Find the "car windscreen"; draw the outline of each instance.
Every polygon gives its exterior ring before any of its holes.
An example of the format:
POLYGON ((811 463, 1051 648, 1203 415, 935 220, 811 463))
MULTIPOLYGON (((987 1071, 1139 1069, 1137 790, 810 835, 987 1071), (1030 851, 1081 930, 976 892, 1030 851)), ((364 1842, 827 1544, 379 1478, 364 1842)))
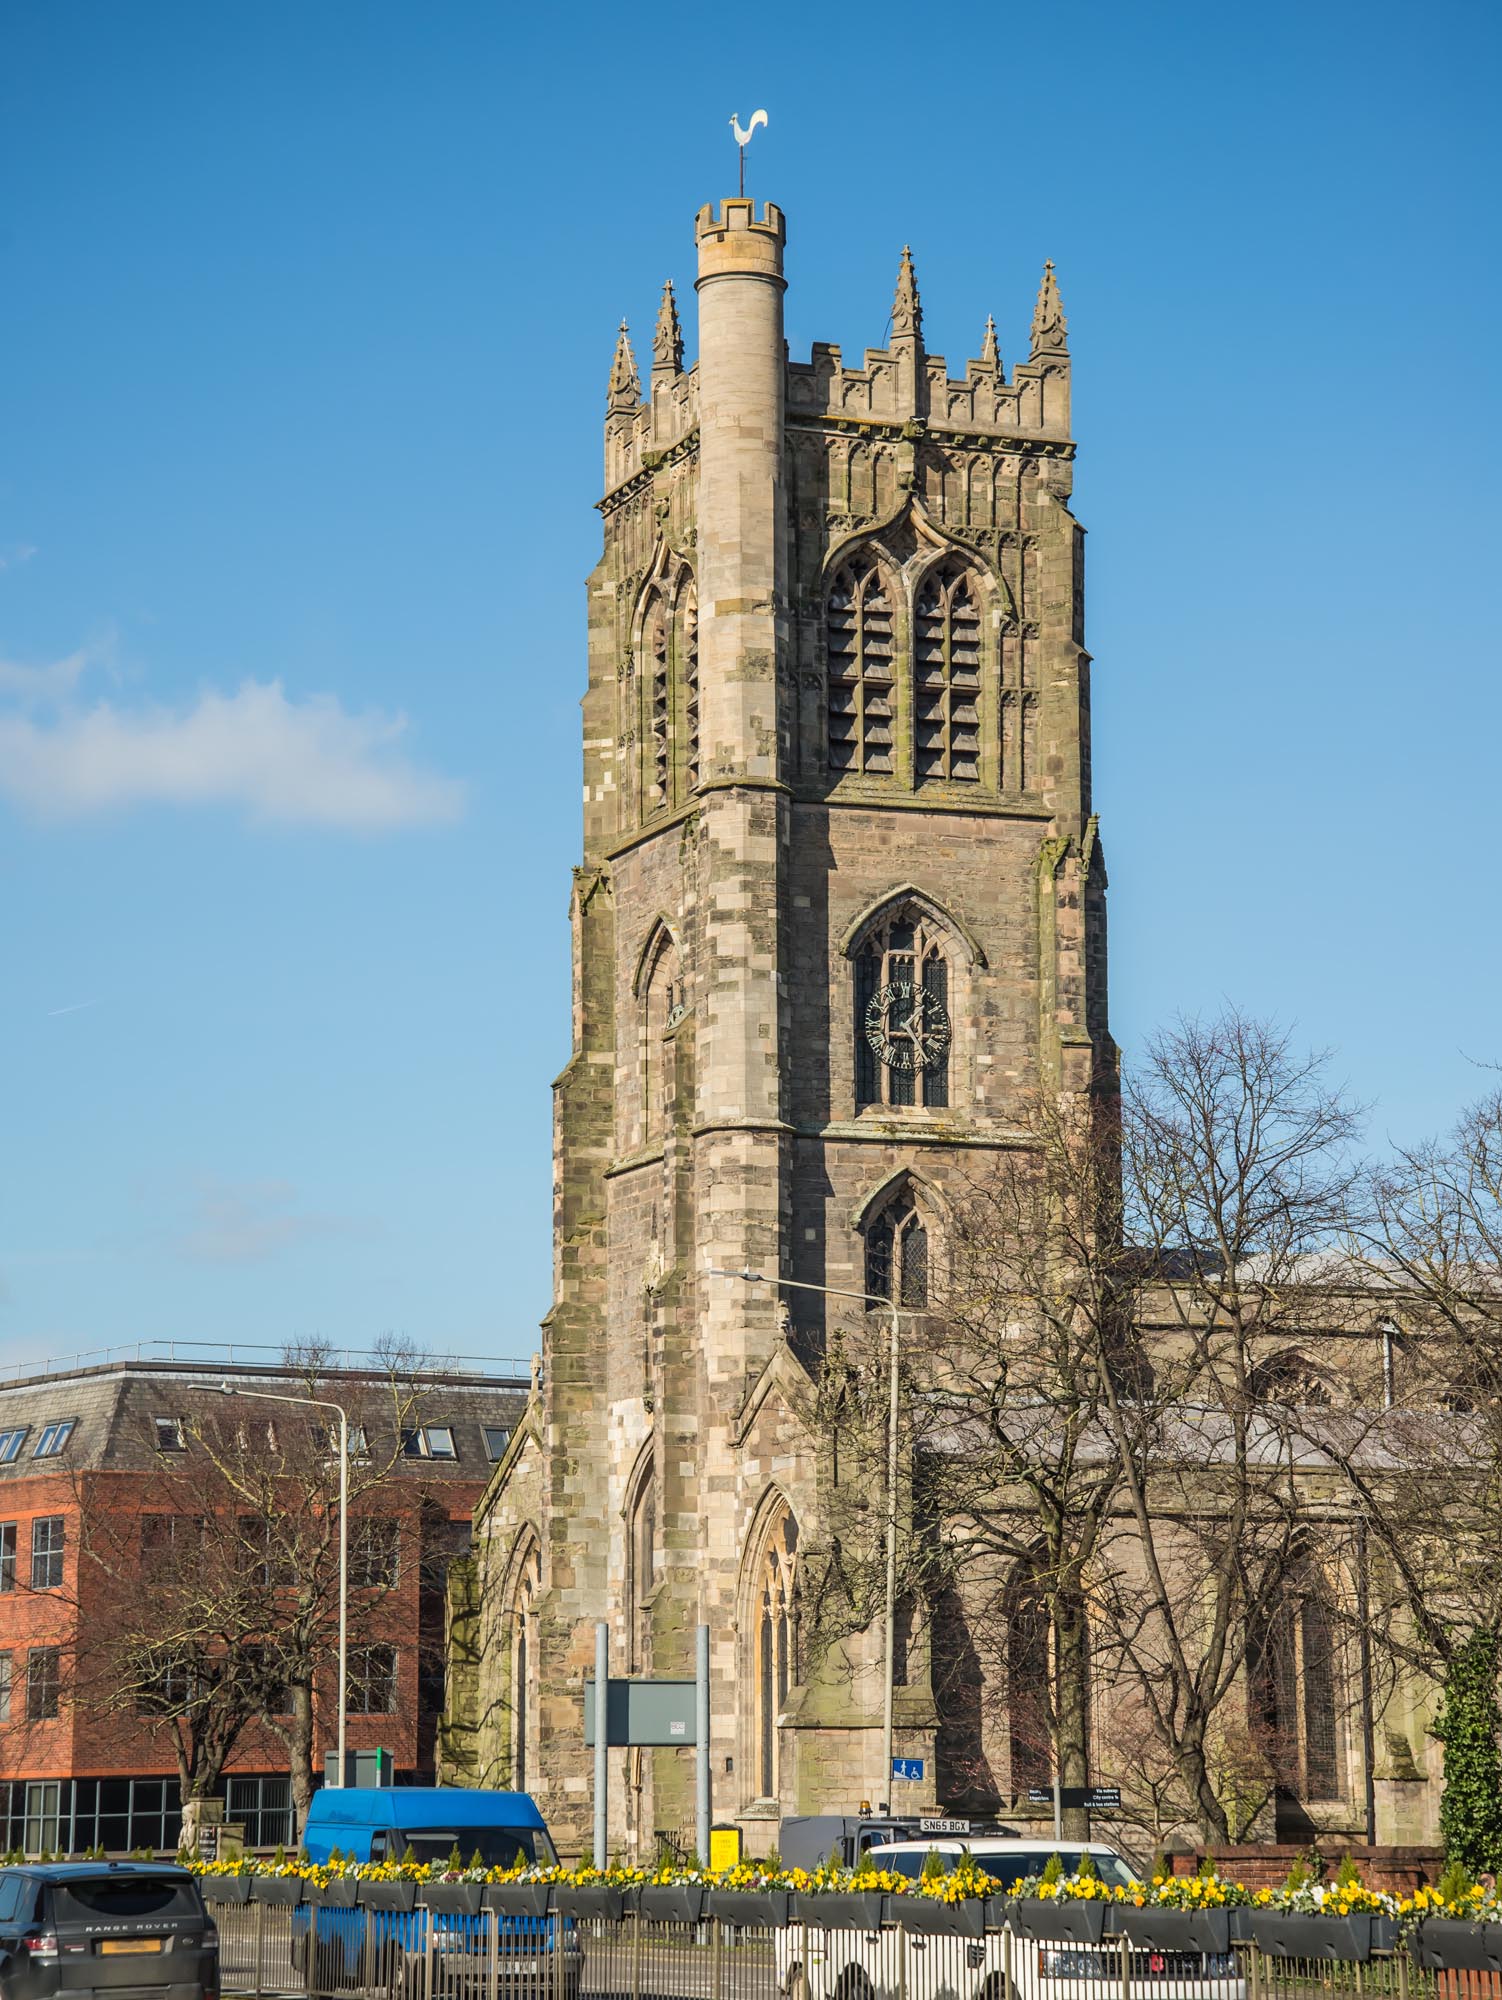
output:
MULTIPOLYGON (((1048 1848, 997 1853, 978 1852, 973 1856, 978 1867, 1007 1887, 1021 1878, 1042 1874, 1055 1850, 1048 1848)), ((932 1854, 945 1874, 951 1871, 962 1857, 962 1851, 934 1848, 906 1847, 887 1851, 876 1850, 872 1856, 874 1864, 917 1881, 932 1854)), ((1135 1879, 1127 1865, 1115 1854, 1096 1852, 1090 1857, 1101 1879, 1112 1887, 1125 1887, 1135 1879)), ((1061 1848, 1058 1852, 1064 1874, 1076 1873, 1081 1863, 1082 1849, 1061 1848)))
POLYGON ((56 1880, 52 1885, 52 1918, 56 1924, 142 1921, 159 1922, 182 1918, 200 1918, 202 1914, 198 1890, 191 1878, 124 1874, 56 1880))
POLYGON ((556 1852, 548 1835, 540 1829, 524 1828, 469 1827, 408 1829, 398 1830, 396 1837, 398 1855, 409 1845, 417 1860, 443 1868, 457 1847, 462 1865, 467 1867, 476 1853, 487 1868, 506 1868, 538 1862, 549 1865, 556 1863, 556 1852))
MULTIPOLYGON (((1057 1852, 1064 1875, 1075 1875, 1082 1863, 1082 1849, 1040 1847, 1030 1850, 1009 1852, 1005 1854, 978 1854, 977 1863, 988 1873, 1008 1886, 1019 1879, 1042 1875, 1052 1856, 1057 1852)), ((1111 1887, 1126 1887, 1137 1879, 1121 1857, 1111 1853, 1095 1851, 1090 1854, 1090 1859, 1100 1879, 1111 1887)))

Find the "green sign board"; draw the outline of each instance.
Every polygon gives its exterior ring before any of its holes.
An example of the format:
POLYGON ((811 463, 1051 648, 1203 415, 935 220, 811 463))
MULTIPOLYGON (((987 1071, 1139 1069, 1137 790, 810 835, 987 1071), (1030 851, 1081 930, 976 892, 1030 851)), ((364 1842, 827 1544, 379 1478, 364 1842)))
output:
MULTIPOLYGON (((611 1678, 607 1683, 606 1740, 608 1747, 694 1747, 696 1740, 696 1684, 694 1680, 649 1679, 625 1680, 611 1678)), ((592 1748, 596 1740, 596 1691, 594 1681, 586 1681, 584 1691, 585 1745, 592 1748)))

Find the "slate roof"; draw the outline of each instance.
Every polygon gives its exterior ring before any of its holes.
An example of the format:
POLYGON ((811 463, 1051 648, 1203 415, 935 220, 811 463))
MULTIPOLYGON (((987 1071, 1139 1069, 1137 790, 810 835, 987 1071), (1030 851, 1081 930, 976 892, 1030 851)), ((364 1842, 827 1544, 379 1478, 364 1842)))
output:
MULTIPOLYGON (((0 1484, 23 1477, 88 1470, 148 1471, 162 1463, 155 1420, 165 1417, 206 1424, 270 1422, 280 1425, 319 1422, 319 1413, 222 1393, 220 1384, 292 1394, 306 1393, 307 1375, 291 1366, 135 1361, 108 1363, 0 1383, 0 1435, 23 1427, 27 1433, 16 1457, 0 1464, 0 1484), (39 1459, 34 1455, 45 1425, 71 1419, 76 1426, 60 1455, 39 1459)), ((445 1478, 484 1481, 493 1463, 483 1428, 515 1430, 531 1387, 526 1377, 431 1367, 416 1375, 420 1396, 416 1420, 423 1426, 447 1426, 452 1431, 455 1457, 404 1457, 397 1471, 430 1485, 445 1478)), ((344 1405, 353 1424, 365 1426, 374 1453, 395 1433, 396 1408, 388 1376, 378 1369, 338 1368, 320 1374, 316 1392, 344 1405)))

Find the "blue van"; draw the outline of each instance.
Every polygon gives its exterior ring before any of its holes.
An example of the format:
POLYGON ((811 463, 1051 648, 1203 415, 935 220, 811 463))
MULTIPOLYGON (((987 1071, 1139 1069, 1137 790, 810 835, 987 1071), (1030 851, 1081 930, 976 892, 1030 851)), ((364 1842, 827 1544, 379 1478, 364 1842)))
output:
MULTIPOLYGON (((578 2000, 583 1958, 576 1924, 570 1919, 502 1913, 488 1906, 476 1914, 426 1909, 418 1885, 418 1906, 410 1910, 334 1905, 300 1906, 293 1915, 293 1959, 310 1992, 325 1993, 354 1987, 404 2000, 482 1994, 497 1979, 515 2000, 578 2000)), ((326 1862, 335 1848, 350 1862, 400 1862, 409 1850, 417 1861, 443 1868, 456 1846, 466 1866, 475 1854, 490 1869, 557 1862, 556 1852, 536 1803, 527 1794, 449 1788, 347 1788, 321 1789, 311 1803, 301 1844, 310 1862, 326 1862)))
POLYGON ((466 1865, 477 1850, 486 1867, 508 1868, 520 1863, 554 1864, 558 1858, 537 1805, 528 1794, 452 1787, 326 1787, 314 1794, 301 1841, 310 1862, 325 1862, 335 1846, 348 1859, 358 1862, 400 1861, 410 1846, 418 1861, 442 1866, 457 1845, 466 1865))

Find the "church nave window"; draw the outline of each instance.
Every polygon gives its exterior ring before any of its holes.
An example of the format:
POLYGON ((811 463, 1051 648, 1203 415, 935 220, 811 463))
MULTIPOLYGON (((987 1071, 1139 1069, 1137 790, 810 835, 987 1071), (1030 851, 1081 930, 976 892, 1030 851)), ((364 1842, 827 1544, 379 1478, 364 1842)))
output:
POLYGON ((900 1107, 946 1108, 949 1103, 949 1056, 951 1040, 948 968, 938 937, 916 915, 903 912, 865 942, 854 963, 856 1107, 879 1104, 900 1107))
POLYGON ((827 613, 828 667, 828 754, 831 773, 890 774, 893 768, 893 629, 891 608, 877 565, 868 559, 863 565, 854 563, 841 568, 829 593, 827 613))
POLYGON ((796 1573, 798 1530, 792 1512, 781 1505, 766 1537, 753 1606, 754 1628, 753 1656, 756 1775, 761 1798, 776 1798, 780 1793, 780 1733, 777 1722, 797 1678, 798 1624, 796 1573))
POLYGON ((975 782, 980 776, 980 721, 981 623, 974 584, 963 571, 945 571, 927 578, 919 593, 916 607, 914 657, 914 718, 917 779, 942 778, 975 782))

